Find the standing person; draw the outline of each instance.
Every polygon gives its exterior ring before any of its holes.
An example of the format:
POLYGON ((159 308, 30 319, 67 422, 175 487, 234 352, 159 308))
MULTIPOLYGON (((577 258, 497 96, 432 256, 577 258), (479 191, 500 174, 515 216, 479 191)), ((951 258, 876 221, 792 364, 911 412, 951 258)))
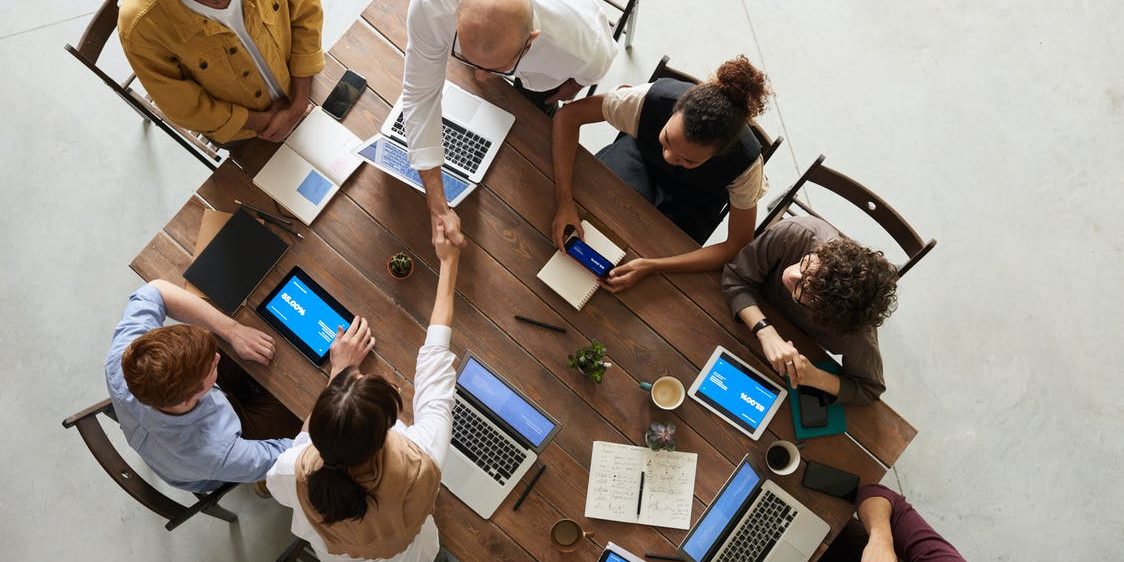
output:
POLYGON ((122 0, 117 24, 122 47, 133 70, 162 113, 176 125, 204 134, 219 144, 258 136, 277 143, 285 139, 300 121, 308 107, 312 79, 325 65, 321 44, 322 10, 320 0, 122 0))
POLYGON ((165 280, 154 280, 132 293, 114 333, 105 366, 106 382, 118 422, 128 442, 156 475, 172 486, 191 492, 208 492, 227 482, 253 482, 262 480, 280 453, 289 447, 300 426, 300 421, 235 363, 218 352, 215 334, 228 342, 240 358, 268 365, 275 351, 272 337, 234 321, 195 295, 165 280), (162 326, 168 316, 184 324, 162 326))
POLYGON ((310 543, 322 562, 347 562, 357 560, 390 560, 396 562, 432 562, 439 553, 438 531, 432 515, 441 480, 440 470, 450 445, 455 384, 454 355, 449 349, 459 249, 443 237, 443 229, 439 229, 436 250, 441 264, 436 298, 425 343, 418 353, 413 404, 414 424, 408 426, 397 419, 403 403, 397 387, 379 375, 359 373, 358 366, 375 345, 366 321, 358 317, 330 348, 330 379, 291 448, 282 454, 267 476, 267 485, 276 500, 293 509, 292 532, 310 543))
POLYGON ((856 502, 858 516, 865 530, 853 534, 851 526, 846 527, 829 547, 821 559, 825 562, 899 562, 965 562, 964 558, 955 547, 936 532, 902 495, 880 485, 866 485, 858 491, 856 502))
POLYGON ((405 57, 402 100, 410 164, 422 177, 434 230, 439 220, 444 224, 449 238, 458 246, 464 243, 458 215, 447 205, 440 169, 445 160, 442 144, 441 97, 449 56, 474 69, 474 78, 481 81, 501 76, 514 77, 523 89, 541 93, 548 105, 571 98, 583 87, 595 83, 608 71, 616 51, 607 16, 601 11, 600 0, 411 0, 407 18, 408 42, 405 57))
POLYGON ((777 372, 788 376, 793 386, 802 385, 817 388, 837 397, 840 403, 866 404, 876 400, 885 390, 882 361, 878 344, 877 329, 896 308, 897 268, 888 262, 881 251, 870 250, 845 237, 826 221, 815 217, 793 217, 776 222, 739 253, 732 263, 725 266, 722 277, 722 288, 735 318, 744 322, 759 340, 767 358, 777 372), (759 306, 763 300, 829 352, 842 355, 842 375, 836 375, 817 368, 772 326, 759 306))
POLYGON ((764 110, 770 92, 765 75, 751 65, 743 55, 721 64, 714 79, 696 85, 668 78, 636 87, 625 87, 570 103, 559 111, 553 122, 553 152, 556 209, 552 227, 553 242, 562 250, 565 228, 571 225, 583 234, 572 192, 573 165, 576 157, 580 126, 605 121, 623 133, 596 156, 628 184, 701 245, 721 222, 723 208, 729 205, 729 235, 724 242, 679 255, 659 258, 637 258, 613 269, 603 284, 613 292, 628 288, 652 273, 716 271, 754 238, 757 202, 766 191, 760 145, 747 124, 764 110))

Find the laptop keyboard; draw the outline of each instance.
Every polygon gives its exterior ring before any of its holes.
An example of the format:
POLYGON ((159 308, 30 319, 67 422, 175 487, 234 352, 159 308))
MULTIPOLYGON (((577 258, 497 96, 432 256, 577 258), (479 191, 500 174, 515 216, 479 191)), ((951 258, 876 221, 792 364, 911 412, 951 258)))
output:
POLYGON ((759 562, 765 558, 798 513, 777 496, 768 491, 762 491, 761 498, 715 562, 759 562))
POLYGON ((484 420, 481 415, 458 400, 454 404, 453 414, 452 445, 500 484, 504 485, 511 477, 527 456, 525 450, 512 443, 509 438, 484 420))
MULTIPOLYGON (((449 120, 442 118, 442 125, 443 144, 446 161, 457 166, 473 175, 479 168, 492 143, 483 137, 472 132, 449 120)), ((403 114, 399 114, 392 127, 392 131, 404 138, 406 134, 403 114)))

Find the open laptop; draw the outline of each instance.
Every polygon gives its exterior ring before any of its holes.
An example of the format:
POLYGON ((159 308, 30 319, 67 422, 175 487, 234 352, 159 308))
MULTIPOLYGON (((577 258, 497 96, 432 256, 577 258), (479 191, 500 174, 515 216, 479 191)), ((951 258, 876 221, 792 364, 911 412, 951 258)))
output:
MULTIPOLYGON (((512 114, 446 81, 444 85, 441 100, 445 162, 442 169, 447 201, 454 207, 481 182, 515 120, 512 114)), ((409 165, 402 99, 398 99, 380 130, 380 134, 361 144, 356 153, 374 165, 424 193, 424 188, 418 174, 409 165)))
POLYGON ((808 562, 830 530, 829 525, 779 486, 766 478, 749 463, 748 454, 741 462, 679 547, 678 552, 686 561, 694 562, 808 562))
POLYGON ((525 396, 471 354, 467 353, 458 370, 453 418, 452 446, 442 468, 442 483, 454 494, 483 518, 488 519, 523 477, 559 429, 559 424, 525 396))

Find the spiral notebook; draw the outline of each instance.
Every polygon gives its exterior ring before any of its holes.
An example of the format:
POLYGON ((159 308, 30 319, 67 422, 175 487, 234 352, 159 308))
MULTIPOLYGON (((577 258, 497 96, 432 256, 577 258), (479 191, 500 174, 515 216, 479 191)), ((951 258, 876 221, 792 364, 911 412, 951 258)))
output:
MULTIPOLYGON (((599 286, 597 277, 571 257, 558 250, 536 276, 545 283, 574 307, 580 311, 597 290, 599 286)), ((584 233, 583 241, 615 265, 619 264, 625 255, 625 251, 618 247, 607 237, 584 219, 581 223, 584 233)))

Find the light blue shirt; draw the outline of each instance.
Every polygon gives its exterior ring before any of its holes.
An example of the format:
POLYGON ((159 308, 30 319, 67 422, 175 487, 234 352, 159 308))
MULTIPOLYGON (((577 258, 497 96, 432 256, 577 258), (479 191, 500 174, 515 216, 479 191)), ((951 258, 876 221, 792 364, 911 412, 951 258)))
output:
POLYGON ((216 386, 203 396, 194 409, 182 415, 171 415, 140 403, 129 391, 121 365, 121 357, 132 341, 151 330, 162 326, 166 317, 165 305, 159 291, 151 285, 145 285, 130 296, 121 320, 115 330, 106 362, 106 382, 120 426, 128 442, 151 469, 168 484, 187 491, 202 492, 212 490, 226 482, 251 482, 262 480, 280 453, 291 447, 292 439, 254 440, 243 439, 240 421, 226 396, 216 386))

